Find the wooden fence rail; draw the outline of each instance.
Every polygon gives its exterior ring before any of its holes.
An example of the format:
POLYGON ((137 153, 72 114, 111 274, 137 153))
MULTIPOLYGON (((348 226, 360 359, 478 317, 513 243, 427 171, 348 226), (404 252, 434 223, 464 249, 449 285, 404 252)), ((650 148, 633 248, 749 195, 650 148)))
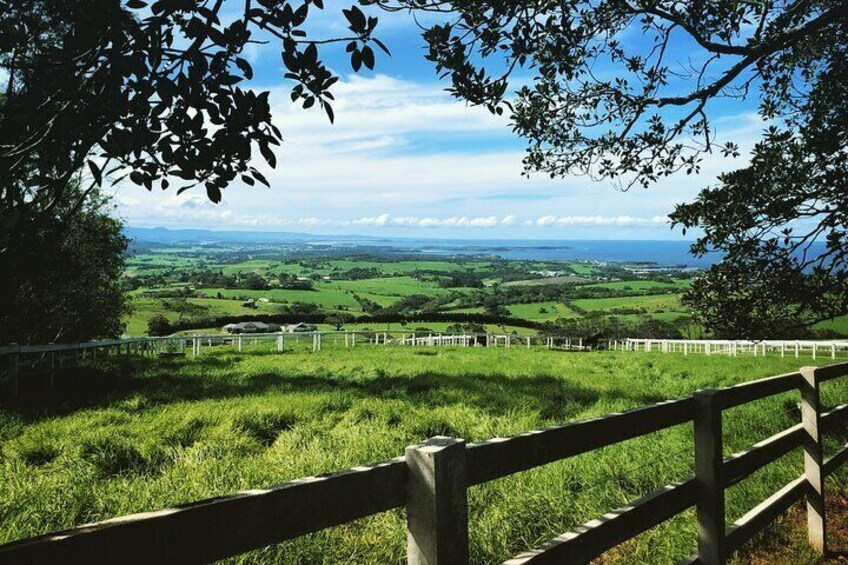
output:
POLYGON ((848 418, 848 404, 824 413, 820 401, 821 383, 848 375, 848 363, 773 377, 719 390, 700 391, 689 397, 598 418, 468 445, 461 439, 438 437, 408 448, 404 457, 328 475, 305 478, 270 488, 251 490, 178 507, 117 518, 0 546, 0 564, 73 563, 199 563, 225 558, 395 508, 407 508, 409 563, 430 565, 468 563, 467 488, 681 424, 694 422, 695 474, 559 536, 542 546, 509 560, 507 564, 585 563, 611 548, 694 506, 698 523, 698 554, 688 562, 712 565, 725 563, 731 554, 793 504, 806 496, 809 542, 819 553, 826 550, 824 479, 848 459, 848 444, 829 459, 824 458, 822 436, 848 418), (800 390, 802 422, 739 453, 723 459, 722 412, 738 405, 793 390, 800 390), (797 447, 804 447, 804 473, 732 524, 725 524, 724 490, 797 447))

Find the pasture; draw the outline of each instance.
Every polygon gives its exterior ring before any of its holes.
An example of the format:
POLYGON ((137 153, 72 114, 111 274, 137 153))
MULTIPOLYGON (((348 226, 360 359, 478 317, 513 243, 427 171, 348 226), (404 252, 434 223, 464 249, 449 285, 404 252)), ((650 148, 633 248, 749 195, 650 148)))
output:
MULTIPOLYGON (((149 510, 382 460, 402 454, 405 446, 436 434, 476 441, 604 414, 686 395, 699 388, 718 387, 793 370, 811 359, 693 356, 611 352, 567 353, 537 349, 376 348, 333 349, 316 354, 292 351, 278 355, 258 345, 240 355, 227 348, 205 350, 200 359, 110 361, 65 375, 60 381, 73 394, 49 408, 0 410, 0 541, 8 541, 127 513, 149 510)), ((497 563, 692 471, 692 428, 687 424, 473 488, 469 494, 472 563, 497 563)), ((246 563, 397 563, 403 559, 405 542, 403 511, 392 511, 242 556, 234 561, 246 563)), ((781 395, 730 410, 725 419, 726 456, 800 421, 796 395, 781 395)), ((604 563, 671 563, 693 551, 695 537, 693 516, 690 511, 609 552, 604 563)), ((796 451, 730 489, 727 515, 732 521, 802 471, 801 455, 796 451)), ((823 389, 827 406, 848 402, 848 385, 838 380, 823 389)), ((791 539, 786 520, 769 530, 769 541, 791 539)), ((811 558, 799 547, 795 563, 811 558)))
POLYGON ((685 312, 685 309, 680 305, 680 294, 656 294, 654 295, 633 296, 609 298, 579 299, 572 301, 572 305, 587 311, 611 311, 619 309, 631 309, 640 308, 649 313, 676 311, 685 312))

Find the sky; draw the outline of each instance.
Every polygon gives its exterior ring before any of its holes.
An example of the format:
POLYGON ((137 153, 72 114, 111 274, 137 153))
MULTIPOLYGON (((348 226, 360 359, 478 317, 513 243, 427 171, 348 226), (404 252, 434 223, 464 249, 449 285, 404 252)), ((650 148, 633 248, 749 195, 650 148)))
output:
MULTIPOLYGON (((764 129, 752 103, 717 102, 710 109, 719 140, 730 139, 740 144, 743 156, 736 160, 705 154, 700 174, 670 176, 647 189, 635 188, 623 193, 614 183, 576 176, 552 180, 543 174, 521 176, 526 141, 511 133, 508 117, 496 117, 483 108, 472 107, 449 96, 430 63, 424 59, 424 43, 413 20, 407 14, 381 14, 377 35, 392 51, 391 58, 379 52, 375 71, 353 72, 346 62, 343 46, 322 48, 321 55, 342 79, 333 89, 336 121, 331 125, 321 109, 304 110, 291 103, 277 45, 253 46, 246 54, 256 73, 249 86, 270 91, 275 123, 284 134, 276 169, 269 169, 256 151, 256 166, 267 175, 272 188, 248 187, 238 181, 225 190, 222 204, 209 203, 203 190, 150 192, 126 182, 114 189, 118 214, 131 226, 371 235, 376 236, 491 239, 684 239, 684 235, 669 228, 667 217, 676 203, 690 201, 702 188, 715 182, 717 173, 744 165, 746 153, 764 129)), ((310 20, 316 34, 331 36, 345 33, 335 0, 310 20)), ((518 74, 518 82, 532 76, 518 74)))

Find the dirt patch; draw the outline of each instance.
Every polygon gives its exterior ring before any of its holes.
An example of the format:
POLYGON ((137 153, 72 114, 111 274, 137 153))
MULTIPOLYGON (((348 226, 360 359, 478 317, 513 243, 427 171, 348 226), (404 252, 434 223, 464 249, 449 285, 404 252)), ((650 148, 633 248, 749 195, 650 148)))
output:
POLYGON ((731 563, 739 565, 800 565, 804 564, 831 565, 848 563, 848 484, 837 488, 831 487, 832 494, 827 497, 826 505, 828 549, 828 555, 821 557, 816 555, 807 543, 806 502, 795 504, 786 516, 780 519, 772 526, 752 540, 746 547, 735 556, 731 563))

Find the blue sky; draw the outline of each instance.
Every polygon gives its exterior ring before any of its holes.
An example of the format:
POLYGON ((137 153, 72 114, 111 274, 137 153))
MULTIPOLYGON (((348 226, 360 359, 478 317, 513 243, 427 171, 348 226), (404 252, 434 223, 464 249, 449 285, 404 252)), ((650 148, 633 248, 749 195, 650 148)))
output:
MULTIPOLYGON (((234 184, 224 192, 224 202, 214 206, 199 189, 178 196, 172 191, 151 193, 127 183, 116 188, 117 211, 131 226, 362 234, 400 237, 568 239, 680 239, 682 234, 670 231, 666 217, 676 203, 689 200, 703 187, 714 182, 718 172, 744 165, 744 154, 764 129, 753 104, 718 102, 710 108, 719 139, 732 139, 742 146, 743 157, 733 162, 718 155, 705 155, 700 175, 669 177, 646 190, 638 188, 622 193, 610 182, 594 182, 582 176, 552 180, 543 175, 521 176, 525 142, 511 133, 507 119, 457 101, 444 92, 446 84, 438 80, 431 64, 423 58, 424 44, 410 16, 403 14, 382 14, 377 34, 392 50, 391 58, 378 53, 376 71, 351 72, 340 47, 324 47, 322 55, 342 78, 334 89, 336 124, 330 125, 320 108, 305 111, 290 103, 277 45, 253 46, 247 54, 255 69, 254 87, 271 90, 276 123, 285 137, 276 171, 262 166, 273 186, 269 189, 234 184)), ((345 33, 335 2, 327 2, 328 10, 312 20, 316 32, 326 36, 345 33)), ((687 57, 687 45, 677 45, 676 50, 687 57)))

